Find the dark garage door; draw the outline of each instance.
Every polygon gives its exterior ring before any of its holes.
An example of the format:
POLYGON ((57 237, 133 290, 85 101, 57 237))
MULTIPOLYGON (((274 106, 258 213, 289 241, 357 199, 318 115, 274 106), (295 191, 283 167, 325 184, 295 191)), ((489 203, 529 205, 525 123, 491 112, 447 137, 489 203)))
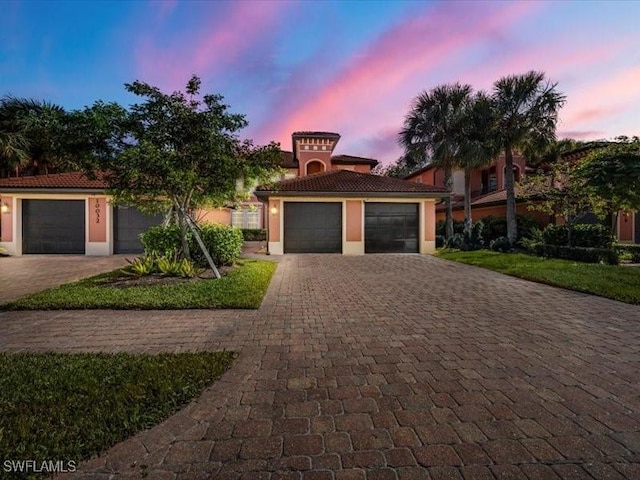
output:
POLYGON ((22 200, 23 240, 23 254, 85 254, 85 200, 22 200))
POLYGON ((143 247, 138 236, 153 226, 160 224, 163 219, 162 215, 147 215, 132 207, 126 208, 122 207, 114 208, 114 253, 142 253, 143 247))
POLYGON ((314 203, 284 202, 284 253, 342 253, 342 203, 326 203, 322 202, 314 203))
POLYGON ((365 203, 365 253, 418 253, 419 249, 418 242, 418 230, 419 226, 418 215, 418 204, 414 203, 365 203))

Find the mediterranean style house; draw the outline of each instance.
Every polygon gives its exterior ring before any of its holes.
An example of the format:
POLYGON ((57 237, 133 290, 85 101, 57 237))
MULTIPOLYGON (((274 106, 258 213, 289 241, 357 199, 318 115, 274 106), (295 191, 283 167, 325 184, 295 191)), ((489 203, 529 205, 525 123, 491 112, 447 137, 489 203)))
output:
MULTIPOLYGON (((197 219, 235 225, 242 228, 266 228, 268 232, 268 247, 271 254, 298 253, 332 253, 353 254, 376 253, 431 253, 435 248, 436 203, 450 194, 441 186, 424 184, 370 174, 378 160, 347 155, 332 155, 341 135, 328 132, 295 132, 292 136, 292 152, 282 151, 282 172, 280 180, 268 186, 257 186, 251 199, 237 207, 197 212, 197 219)), ((80 172, 0 179, 0 203, 1 207, 0 244, 12 255, 48 253, 66 253, 93 255, 141 252, 139 234, 162 220, 160 216, 148 216, 135 209, 112 205, 104 183, 100 179, 90 180, 80 172)))
MULTIPOLYGON (((502 154, 492 163, 484 167, 475 169, 471 172, 471 203, 473 220, 477 221, 489 216, 498 217, 506 217, 505 158, 502 154)), ((617 240, 624 243, 640 243, 640 212, 620 212, 616 229, 617 240)), ((452 198, 453 202, 453 219, 460 221, 464 221, 464 171, 455 169, 453 176, 452 198)), ((408 175, 404 179, 415 183, 439 186, 444 186, 444 173, 442 169, 432 166, 426 166, 408 175)), ((542 227, 554 222, 562 222, 562 219, 555 219, 551 216, 534 210, 529 209, 530 201, 525 199, 516 197, 516 214, 531 216, 542 227)), ((527 165, 526 159, 522 155, 514 154, 514 177, 517 185, 523 177, 534 170, 527 165)), ((570 160, 577 160, 585 156, 592 147, 588 145, 565 153, 563 157, 570 160)), ((436 221, 444 220, 445 216, 444 204, 439 204, 436 209, 436 221)), ((589 220, 595 220, 592 215, 589 220)))

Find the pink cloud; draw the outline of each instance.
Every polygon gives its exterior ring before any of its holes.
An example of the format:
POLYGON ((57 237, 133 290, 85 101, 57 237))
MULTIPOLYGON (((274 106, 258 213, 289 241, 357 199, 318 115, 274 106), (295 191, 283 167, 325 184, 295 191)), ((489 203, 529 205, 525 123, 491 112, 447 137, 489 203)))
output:
POLYGON ((586 140, 603 139, 605 136, 605 132, 593 130, 589 131, 575 131, 569 130, 567 131, 559 131, 557 135, 559 139, 566 138, 570 138, 578 140, 586 140))
MULTIPOLYGON (((173 41, 170 46, 162 46, 162 34, 158 32, 142 37, 135 50, 138 75, 146 81, 150 81, 162 88, 171 89, 182 88, 190 76, 194 74, 212 76, 229 67, 273 30, 280 19, 282 11, 292 5, 288 2, 259 2, 239 1, 237 2, 204 4, 207 11, 202 13, 200 25, 183 34, 186 38, 173 41)), ((174 6, 170 5, 161 7, 162 15, 170 14, 174 6)))
POLYGON ((467 3, 463 4, 446 2, 417 16, 409 18, 381 36, 363 51, 354 56, 351 61, 323 86, 315 91, 301 92, 301 98, 294 98, 284 111, 279 122, 272 122, 259 129, 256 136, 262 140, 274 139, 286 144, 292 131, 303 129, 335 129, 342 124, 347 128, 340 133, 366 128, 360 121, 368 122, 367 111, 375 104, 385 100, 389 94, 416 75, 429 75, 442 62, 483 38, 492 35, 493 31, 531 13, 538 5, 531 2, 491 5, 484 4, 480 7, 467 3))

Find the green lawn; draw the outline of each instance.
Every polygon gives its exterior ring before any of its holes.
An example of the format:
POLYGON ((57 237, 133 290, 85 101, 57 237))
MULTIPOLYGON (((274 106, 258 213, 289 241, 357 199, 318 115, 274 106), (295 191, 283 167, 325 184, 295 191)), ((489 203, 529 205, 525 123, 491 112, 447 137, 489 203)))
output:
POLYGON ((243 259, 237 262, 238 267, 219 280, 209 279, 171 285, 140 286, 123 288, 109 285, 109 280, 120 274, 118 270, 32 294, 0 306, 4 310, 48 310, 71 309, 205 309, 216 308, 253 309, 259 307, 265 294, 277 264, 269 261, 243 259))
MULTIPOLYGON (((58 461, 75 462, 88 458, 129 437, 162 421, 199 394, 229 368, 235 356, 232 352, 147 355, 115 354, 0 354, 0 457, 3 461, 14 460, 58 461)), ((31 476, 12 474, 11 479, 31 476)))
POLYGON ((537 282, 605 297, 631 304, 640 304, 640 267, 630 267, 610 265, 590 264, 557 259, 549 259, 518 253, 506 254, 484 250, 468 252, 441 250, 436 254, 441 258, 478 266, 513 276, 537 282))

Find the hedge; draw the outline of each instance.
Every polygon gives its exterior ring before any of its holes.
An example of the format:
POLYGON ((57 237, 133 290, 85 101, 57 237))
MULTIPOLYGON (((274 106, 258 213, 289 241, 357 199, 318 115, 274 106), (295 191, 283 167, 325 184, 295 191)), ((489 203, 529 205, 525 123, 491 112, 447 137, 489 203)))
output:
POLYGON ((635 263, 640 263, 640 245, 636 244, 616 244, 615 247, 618 252, 622 254, 626 253, 631 255, 631 261, 635 263))
POLYGON ((578 247, 561 246, 546 244, 538 244, 533 247, 535 255, 542 256, 549 258, 557 258, 578 261, 588 263, 604 263, 614 265, 619 264, 619 254, 617 250, 608 248, 578 247))
POLYGON ((550 225, 545 228, 542 235, 545 244, 561 246, 569 246, 569 242, 573 246, 611 249, 613 242, 613 237, 609 227, 597 224, 578 224, 571 226, 565 224, 561 225, 550 225))
MULTIPOLYGON (((240 229, 227 225, 207 223, 199 224, 200 230, 200 236, 203 241, 216 265, 229 265, 239 258, 242 250, 243 236, 240 229)), ((180 227, 174 224, 167 226, 155 226, 140 235, 140 236, 146 254, 155 253, 165 255, 182 250, 180 227)), ((200 266, 204 267, 208 265, 200 247, 189 230, 187 236, 192 259, 200 266)))
POLYGON ((267 237, 267 233, 266 229, 241 229, 242 234, 245 241, 266 241, 267 237))

